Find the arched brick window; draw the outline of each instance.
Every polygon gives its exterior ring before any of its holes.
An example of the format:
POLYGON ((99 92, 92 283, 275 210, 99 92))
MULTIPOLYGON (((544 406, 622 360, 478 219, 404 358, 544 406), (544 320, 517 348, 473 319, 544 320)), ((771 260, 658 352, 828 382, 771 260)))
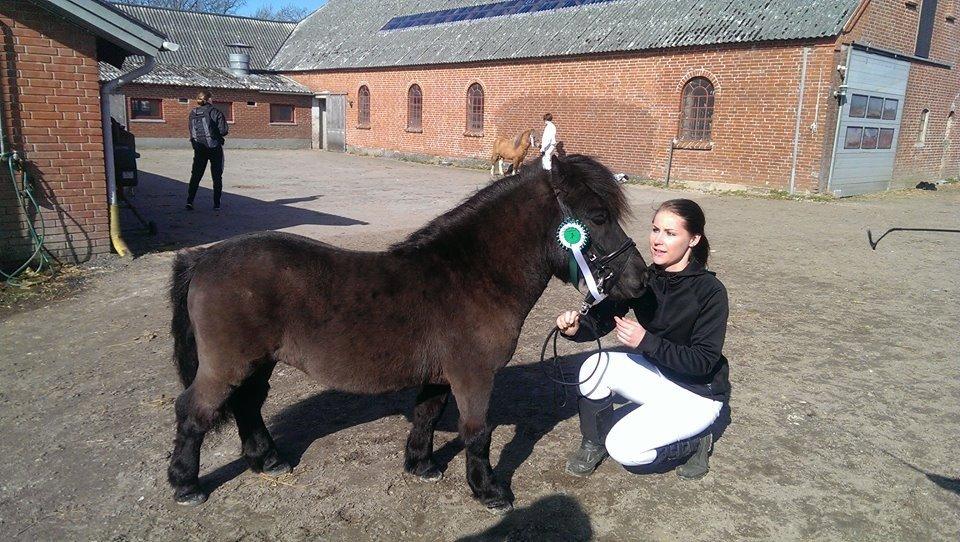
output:
POLYGON ((679 134, 679 139, 687 141, 711 141, 712 120, 714 109, 714 87, 711 81, 704 77, 695 77, 687 82, 683 89, 682 95, 681 116, 679 134))
POLYGON ((418 84, 413 84, 408 88, 407 130, 412 131, 422 131, 422 91, 418 84))
POLYGON ((359 127, 370 128, 370 92, 367 86, 364 85, 359 88, 358 95, 358 123, 359 127))
POLYGON ((926 140, 928 130, 929 122, 929 113, 930 113, 928 109, 923 109, 920 118, 920 125, 919 127, 917 145, 924 145, 926 140))
POLYGON ((466 132, 474 134, 479 134, 483 132, 484 118, 484 92, 482 86, 478 83, 474 83, 468 88, 467 97, 467 115, 466 132))

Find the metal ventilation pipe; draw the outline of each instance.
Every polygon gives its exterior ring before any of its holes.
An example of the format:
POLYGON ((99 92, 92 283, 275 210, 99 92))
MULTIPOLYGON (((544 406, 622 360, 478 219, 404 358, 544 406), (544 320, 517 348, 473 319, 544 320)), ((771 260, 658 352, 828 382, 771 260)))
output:
POLYGON ((250 49, 252 46, 239 42, 227 45, 227 47, 239 51, 229 53, 229 68, 234 75, 239 76, 248 76, 250 73, 250 55, 245 50, 250 49))
POLYGON ((250 72, 250 55, 245 53, 231 53, 229 56, 229 68, 234 75, 241 76, 247 76, 250 72))

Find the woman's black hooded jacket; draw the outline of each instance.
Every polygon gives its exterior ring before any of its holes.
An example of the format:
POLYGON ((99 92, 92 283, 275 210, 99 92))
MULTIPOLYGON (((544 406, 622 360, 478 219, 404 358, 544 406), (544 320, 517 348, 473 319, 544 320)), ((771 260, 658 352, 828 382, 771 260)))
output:
POLYGON ((606 299, 591 309, 586 317, 581 317, 578 332, 568 339, 578 342, 593 341, 615 329, 614 315, 623 317, 631 308, 647 332, 636 350, 659 368, 663 375, 673 382, 701 396, 720 401, 728 401, 730 389, 728 363, 722 352, 729 310, 726 289, 714 274, 693 258, 683 271, 672 273, 651 265, 647 289, 641 297, 619 302, 606 299))

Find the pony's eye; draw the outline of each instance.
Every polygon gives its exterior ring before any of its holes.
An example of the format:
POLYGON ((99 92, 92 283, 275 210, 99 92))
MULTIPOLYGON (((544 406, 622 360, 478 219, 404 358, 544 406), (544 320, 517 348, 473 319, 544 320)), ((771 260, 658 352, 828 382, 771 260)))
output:
POLYGON ((608 217, 607 212, 602 209, 598 209, 590 212, 588 216, 589 220, 594 223, 598 225, 602 225, 607 221, 608 217))

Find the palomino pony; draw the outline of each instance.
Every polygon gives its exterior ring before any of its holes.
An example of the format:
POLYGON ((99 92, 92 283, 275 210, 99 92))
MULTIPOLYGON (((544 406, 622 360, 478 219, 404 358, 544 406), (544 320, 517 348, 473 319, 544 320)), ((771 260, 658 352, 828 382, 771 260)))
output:
MULTIPOLYGON (((488 186, 384 252, 355 252, 289 233, 263 232, 234 237, 207 248, 180 251, 174 261, 171 291, 174 358, 185 390, 176 401, 176 440, 167 474, 179 504, 196 505, 207 499, 198 482, 200 451, 205 434, 227 415, 235 417, 244 456, 251 470, 273 475, 291 471, 282 459, 260 413, 276 363, 291 364, 329 387, 348 392, 377 393, 419 386, 405 453, 405 471, 431 481, 442 476, 432 457, 434 430, 452 390, 460 410, 459 432, 466 451, 467 480, 474 496, 490 509, 501 512, 511 509, 511 496, 495 478, 489 460, 492 427, 486 419, 495 373, 512 359, 523 322, 553 276, 569 281, 568 252, 558 244, 557 231, 565 216, 573 215, 587 227, 597 251, 631 242, 618 221, 629 211, 625 197, 608 168, 589 158, 575 154, 554 163, 552 174, 537 167, 488 186)), ((613 299, 637 296, 645 286, 646 266, 636 247, 619 255, 620 277, 608 292, 613 299)))
POLYGON ((531 146, 536 146, 536 136, 533 129, 528 129, 512 139, 503 136, 497 137, 494 141, 490 160, 491 162, 491 176, 495 175, 495 168, 499 163, 499 175, 504 176, 503 163, 503 159, 510 160, 513 174, 518 173, 528 151, 531 146))

